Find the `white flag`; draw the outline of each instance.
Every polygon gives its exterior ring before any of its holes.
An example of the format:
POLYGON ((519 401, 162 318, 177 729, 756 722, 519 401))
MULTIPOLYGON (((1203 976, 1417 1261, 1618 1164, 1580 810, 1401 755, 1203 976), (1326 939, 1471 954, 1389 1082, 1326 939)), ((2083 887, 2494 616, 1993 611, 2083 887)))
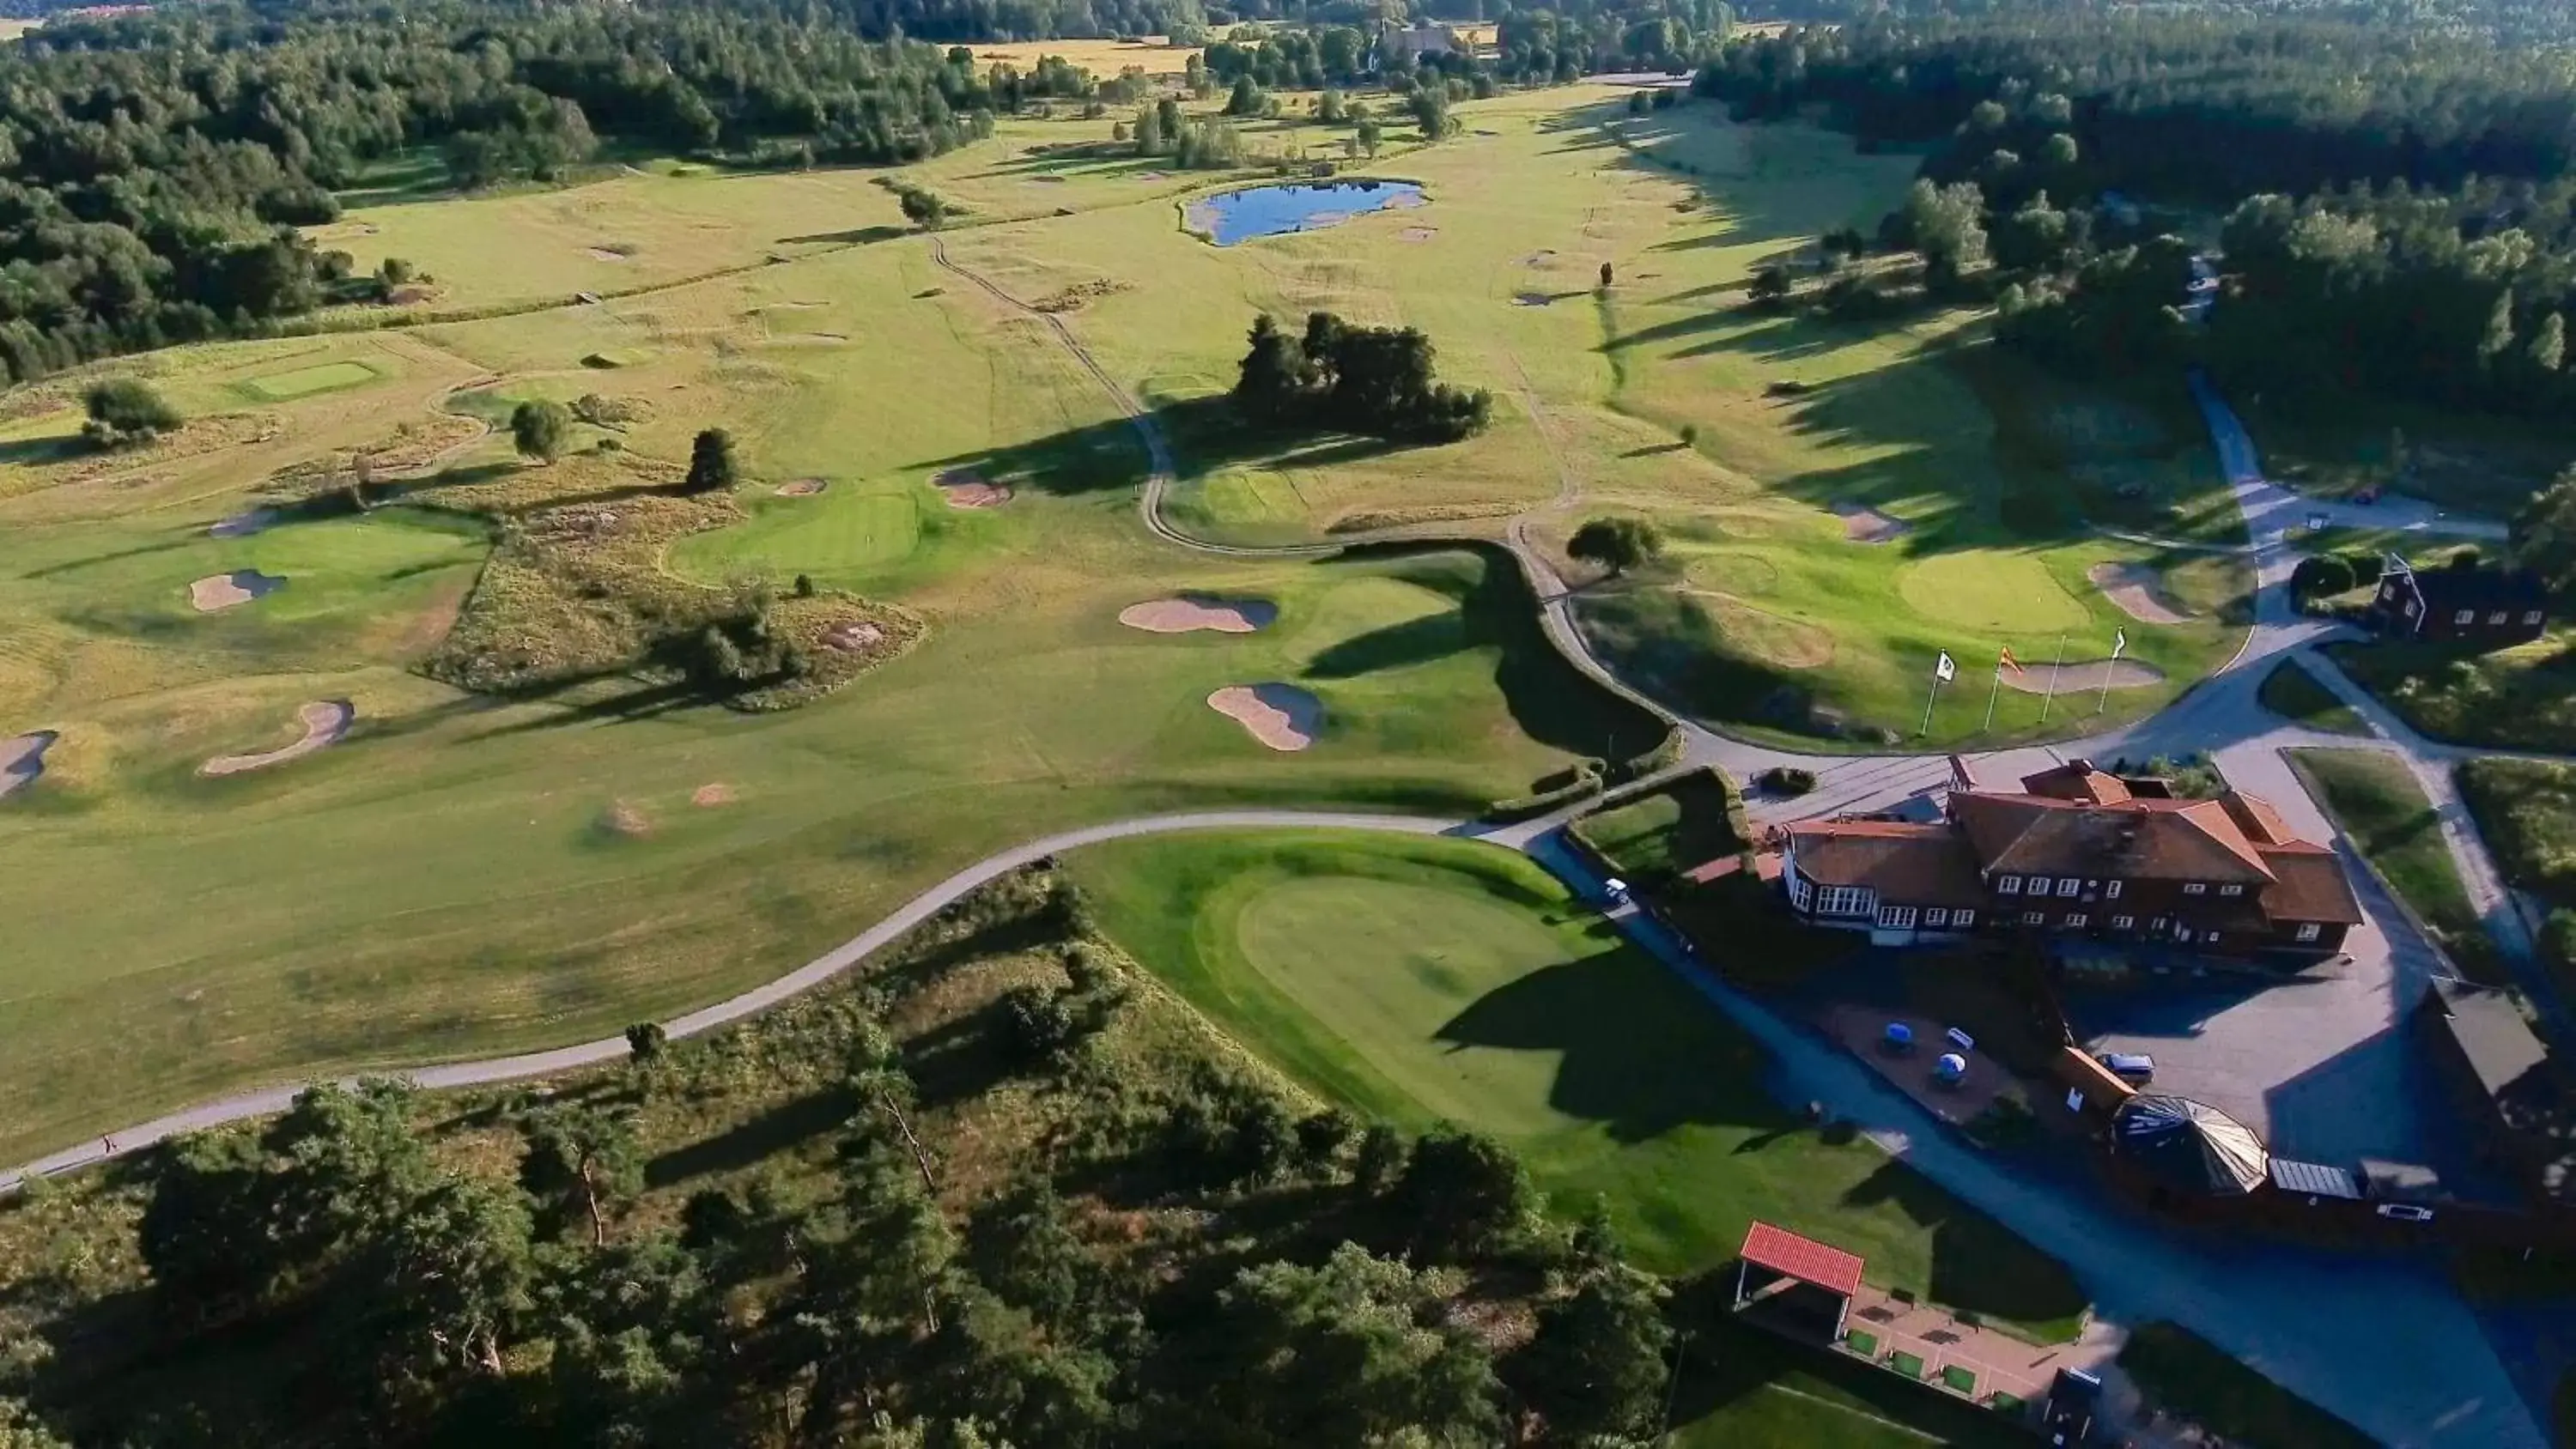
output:
POLYGON ((2124 653, 2126 645, 2125 630, 2124 629, 2115 629, 2115 641, 2111 656, 2114 661, 2121 658, 2124 653))
POLYGON ((1935 677, 1937 682, 1948 682, 1954 678, 1956 671, 1956 666, 1951 656, 1944 650, 1939 652, 1935 670, 1935 677))

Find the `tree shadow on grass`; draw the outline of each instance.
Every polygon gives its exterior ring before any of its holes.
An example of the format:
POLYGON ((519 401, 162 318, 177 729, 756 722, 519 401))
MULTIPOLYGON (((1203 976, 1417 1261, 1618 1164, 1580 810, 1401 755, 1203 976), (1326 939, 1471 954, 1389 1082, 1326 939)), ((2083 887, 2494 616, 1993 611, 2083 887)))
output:
POLYGON ((1302 673, 1309 680, 1342 680, 1376 672, 1399 669, 1452 656, 1469 647, 1465 618, 1455 612, 1431 615, 1387 626, 1337 643, 1318 653, 1302 673))
POLYGON ((878 224, 846 230, 776 238, 776 245, 810 244, 852 246, 873 244, 897 239, 911 234, 912 228, 896 225, 878 224))
POLYGON ((1891 1160, 1846 1192, 1843 1203, 1856 1208, 1892 1202, 1912 1221, 1932 1230, 1931 1298, 1946 1306, 1987 1318, 2032 1323, 2072 1319, 2087 1307, 2086 1296, 2063 1265, 1904 1164, 1891 1160))
POLYGON ((1457 1050, 1474 1047, 1558 1053, 1559 1063, 1548 1105, 1561 1114, 1599 1123, 1621 1144, 1648 1141, 1686 1125, 1706 1123, 1775 1130, 1791 1124, 1760 1086, 1769 1061, 1755 1045, 1692 998, 1667 969, 1640 951, 1623 945, 1590 957, 1532 971, 1482 996, 1437 1029, 1433 1037, 1457 1050))
POLYGON ((645 1165, 646 1186, 661 1189, 709 1176, 747 1168, 847 1126, 859 1105, 847 1090, 836 1086, 786 1102, 713 1136, 695 1141, 657 1155, 645 1165))

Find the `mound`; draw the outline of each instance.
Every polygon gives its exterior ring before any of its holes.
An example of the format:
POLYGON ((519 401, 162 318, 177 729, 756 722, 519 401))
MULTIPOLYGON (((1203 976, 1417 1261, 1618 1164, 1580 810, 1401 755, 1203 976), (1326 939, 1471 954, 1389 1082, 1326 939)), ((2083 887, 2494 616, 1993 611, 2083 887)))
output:
POLYGON ((2160 625, 2186 624, 2192 617, 2174 606, 2162 591, 2160 578, 2155 570, 2141 564, 2105 562, 2091 567, 2087 576, 2116 607, 2141 622, 2160 625))
MULTIPOLYGON (((2067 660, 2058 675, 2057 692, 2062 696, 2078 695, 2090 691, 2100 691, 2104 686, 2104 659, 2067 660)), ((2163 682, 2166 677, 2161 669, 2138 661, 2125 658, 2109 662, 2109 688, 2117 690, 2147 687, 2163 682)), ((2004 673, 2003 685, 2025 693, 2044 693, 2048 688, 2049 670, 2031 665, 2022 674, 2004 673)))
POLYGON ((942 490, 950 507, 965 509, 996 507, 1008 502, 1014 495, 1010 486, 988 483, 976 469, 959 467, 945 470, 932 479, 935 486, 942 490))
POLYGON ((1299 751, 1311 746, 1320 730, 1323 712, 1319 698, 1304 690, 1284 683, 1270 682, 1251 686, 1230 686, 1211 693, 1206 700, 1210 707, 1241 724, 1258 742, 1276 751, 1299 751))
POLYGON ((1399 234, 1399 240, 1410 243, 1420 243, 1427 242, 1437 237, 1438 229, 1433 227, 1415 226, 1403 229, 1399 234))
POLYGON ((1231 599, 1211 595, 1183 594, 1130 605, 1119 614, 1119 623, 1142 631, 1169 634, 1202 630, 1225 633, 1250 633, 1265 628, 1277 618, 1277 606, 1268 600, 1255 598, 1231 599))
POLYGON ((56 731, 40 730, 0 741, 0 797, 4 797, 36 780, 42 774, 44 753, 60 737, 56 731))
POLYGON ((262 532, 276 525, 282 517, 277 510, 265 507, 257 507, 224 519, 210 526, 207 531, 209 536, 221 538, 244 537, 262 532))
POLYGON ((1766 611, 1722 592, 1694 590, 1693 595, 1706 610, 1715 628, 1731 649, 1783 670, 1816 670, 1832 663, 1838 650, 1832 632, 1809 622, 1766 611))
POLYGON ((792 480, 777 487, 775 491, 779 497, 806 497, 822 493, 827 486, 827 480, 817 477, 807 477, 792 480))
POLYGON ((872 622, 860 621, 837 625, 824 636, 824 642, 827 647, 843 652, 858 653, 865 652, 880 642, 884 636, 883 628, 872 622))
POLYGON ((216 757, 205 762, 198 773, 207 776, 223 776, 271 767, 315 752, 342 739, 355 717, 354 707, 346 700, 308 702, 299 708, 298 715, 304 732, 302 738, 286 746, 264 752, 216 757))
POLYGON ((199 612, 214 612, 254 601, 284 586, 287 580, 282 577, 267 575, 256 570, 242 570, 227 574, 211 576, 194 581, 190 586, 191 605, 199 612))
POLYGON ((1885 544, 1911 531, 1911 525, 1868 506, 1843 501, 1831 504, 1831 511, 1842 520, 1847 540, 1872 545, 1885 544))

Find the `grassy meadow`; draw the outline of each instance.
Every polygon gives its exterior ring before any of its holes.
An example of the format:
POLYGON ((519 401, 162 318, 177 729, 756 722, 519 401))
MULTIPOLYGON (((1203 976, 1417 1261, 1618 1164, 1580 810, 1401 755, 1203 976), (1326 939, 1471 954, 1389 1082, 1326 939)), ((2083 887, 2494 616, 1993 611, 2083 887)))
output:
POLYGON ((2466 976, 2490 984, 2501 984, 2502 967, 2494 944, 2472 904, 2442 834, 2434 806, 2402 758, 2374 750, 2300 749, 2286 755, 2302 782, 2338 827, 2396 892, 2426 923, 2466 976))
POLYGON ((1729 1260, 1751 1218, 1776 1221, 1866 1255, 1873 1279, 1927 1294, 2050 1339, 2071 1335, 2083 1299, 2063 1270, 1866 1142, 1829 1142, 1763 1093, 1764 1054, 1661 965, 1585 912, 1550 875, 1522 858, 1477 843, 1283 832, 1132 840, 1088 848, 1070 858, 1110 937, 1226 1030, 1311 1090, 1371 1116, 1422 1129, 1445 1120, 1489 1133, 1513 1147, 1562 1209, 1602 1201, 1641 1263, 1664 1274, 1694 1274, 1729 1260))

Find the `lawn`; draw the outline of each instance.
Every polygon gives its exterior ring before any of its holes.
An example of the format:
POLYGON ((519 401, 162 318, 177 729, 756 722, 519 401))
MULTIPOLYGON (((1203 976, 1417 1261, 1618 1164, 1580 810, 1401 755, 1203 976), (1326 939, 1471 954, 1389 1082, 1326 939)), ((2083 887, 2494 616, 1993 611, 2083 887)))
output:
POLYGON ((2136 1328, 2118 1361, 2151 1403, 2248 1449, 2366 1449, 2375 1442, 2349 1425, 2292 1394, 2179 1325, 2160 1321, 2136 1328))
POLYGON ((2494 945, 2466 894, 2430 801, 2402 759, 2392 754, 2366 750, 2303 749, 2286 752, 2292 768, 2337 826, 2396 892, 2426 923, 2466 976, 2494 984, 2501 969, 2494 945))
POLYGON ((1722 774, 1710 768, 1580 818, 1570 828, 1631 882, 1647 886, 1665 884, 1684 871, 1731 853, 1741 852, 1751 845, 1740 799, 1732 785, 1722 774))
POLYGON ((2264 708, 2292 722, 2328 732, 2367 737, 2371 732, 2361 715, 2294 660, 2284 659, 2271 670, 2258 689, 2258 701, 2264 708))
POLYGON ((2381 642, 2329 644, 2326 651, 2352 677, 2418 730, 2434 738, 2458 744, 2546 752, 2576 752, 2576 635, 2557 629, 2537 641, 2491 652, 2473 653, 2453 646, 2381 642))
POLYGON ((1493 1134, 1516 1149, 1563 1211, 1602 1200, 1642 1263, 1667 1274, 1695 1274, 1730 1260, 1750 1219, 1774 1220, 1866 1255, 1872 1276, 2053 1339, 2071 1334, 2083 1299, 2062 1268, 1867 1143, 1826 1140, 1763 1093, 1763 1053, 1667 969, 1594 921, 1538 866, 1485 845, 1439 840, 1390 841, 1318 831, 1129 840, 1084 850, 1072 860, 1110 935, 1214 1020, 1309 1087, 1372 1116, 1417 1128, 1448 1120, 1493 1134))
POLYGON ((370 368, 355 361, 336 361, 248 378, 240 384, 241 390, 256 402, 281 402, 362 385, 374 381, 378 375, 370 368))

